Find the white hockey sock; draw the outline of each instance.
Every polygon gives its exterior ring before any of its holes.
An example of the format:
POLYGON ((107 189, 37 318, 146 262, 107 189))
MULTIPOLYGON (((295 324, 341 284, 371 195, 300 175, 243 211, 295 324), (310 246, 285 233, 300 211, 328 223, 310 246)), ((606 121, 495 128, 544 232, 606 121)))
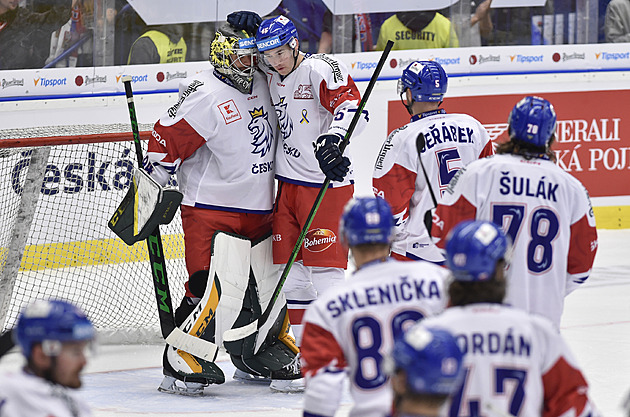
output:
POLYGON ((304 301, 302 300, 291 300, 287 299, 287 305, 290 323, 291 323, 291 328, 295 337, 296 343, 299 347, 301 343, 302 334, 303 330, 303 316, 305 311, 313 300, 304 301))

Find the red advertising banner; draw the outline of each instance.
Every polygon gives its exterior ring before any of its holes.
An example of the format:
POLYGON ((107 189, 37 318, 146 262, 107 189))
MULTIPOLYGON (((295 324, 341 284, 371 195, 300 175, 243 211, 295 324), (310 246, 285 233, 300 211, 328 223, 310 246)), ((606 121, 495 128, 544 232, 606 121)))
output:
MULTIPOLYGON (((564 92, 539 94, 554 105, 558 118, 556 142, 553 146, 559 165, 582 182, 592 197, 613 196, 630 196, 630 123, 623 123, 624 115, 630 117, 630 89, 610 91, 564 92)), ((443 105, 447 112, 468 114, 476 118, 486 127, 493 141, 501 142, 507 139, 507 121, 509 113, 513 107, 524 95, 519 94, 446 98, 443 105)), ((389 101, 388 106, 388 133, 409 122, 409 117, 407 112, 399 101, 389 101)))

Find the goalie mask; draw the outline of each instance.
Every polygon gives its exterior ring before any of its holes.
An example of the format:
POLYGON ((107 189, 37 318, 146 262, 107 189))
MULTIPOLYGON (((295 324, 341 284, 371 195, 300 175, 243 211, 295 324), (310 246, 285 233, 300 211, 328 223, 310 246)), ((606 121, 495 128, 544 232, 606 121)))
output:
POLYGON ((250 94, 252 88, 253 76, 257 68, 256 64, 257 50, 254 38, 244 30, 237 30, 229 25, 224 25, 216 32, 215 37, 211 44, 209 60, 219 74, 225 76, 233 85, 237 89, 244 94, 250 94))

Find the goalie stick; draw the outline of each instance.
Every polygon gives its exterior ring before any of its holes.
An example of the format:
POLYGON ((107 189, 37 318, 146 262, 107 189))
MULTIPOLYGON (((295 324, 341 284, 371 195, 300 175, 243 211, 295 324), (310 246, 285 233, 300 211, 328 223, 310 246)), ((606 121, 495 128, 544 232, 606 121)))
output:
MULTIPOLYGON (((264 312, 258 318, 247 325, 240 328, 228 330, 224 334, 225 339, 239 339, 253 333, 265 323, 270 315, 272 310, 285 282, 304 240, 310 226, 328 188, 330 183, 330 179, 326 178, 320 189, 286 265, 277 284, 270 302, 264 312)), ((373 88, 376 82, 389 53, 394 45, 393 41, 389 40, 384 49, 364 94, 361 99, 343 140, 339 145, 339 149, 342 155, 347 146, 373 88)))
MULTIPOLYGON (((434 206, 433 208, 436 208, 438 204, 430 182, 424 166, 422 161, 421 154, 425 146, 426 141, 423 133, 419 133, 416 139, 416 147, 420 163, 424 176, 425 180, 431 196, 434 206)), ((431 236, 432 216, 431 208, 425 212, 424 219, 425 226, 430 236, 431 236)))
MULTIPOLYGON (((217 345, 185 333, 175 325, 175 322, 167 276, 166 265, 159 226, 146 238, 148 248, 149 258, 153 280, 161 330, 162 335, 168 344, 183 350, 198 357, 211 361, 215 359, 218 351, 217 345)), ((138 164, 141 168, 143 157, 131 83, 132 76, 123 76, 123 80, 138 164)))

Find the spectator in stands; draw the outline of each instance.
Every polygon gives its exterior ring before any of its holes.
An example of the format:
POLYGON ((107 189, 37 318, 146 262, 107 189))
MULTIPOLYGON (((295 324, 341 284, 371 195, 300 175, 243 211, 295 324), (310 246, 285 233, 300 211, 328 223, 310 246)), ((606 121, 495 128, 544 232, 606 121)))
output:
POLYGON ((275 11, 292 20, 297 28, 302 50, 308 53, 326 53, 370 51, 374 49, 374 42, 378 34, 378 30, 385 19, 381 16, 390 17, 394 13, 387 13, 373 14, 363 13, 347 16, 334 16, 322 0, 283 0, 275 11), (333 26, 338 27, 340 25, 353 25, 349 30, 335 30, 335 46, 333 49, 333 26))
POLYGON ((441 14, 435 11, 411 11, 397 13, 385 21, 381 27, 376 48, 376 50, 383 50, 388 40, 394 41, 393 50, 417 49, 459 47, 459 42, 453 26, 449 20, 441 14))
MULTIPOLYGON (((80 0, 77 5, 73 6, 71 16, 67 22, 60 28, 53 32, 50 38, 50 54, 45 63, 47 67, 54 61, 58 61, 55 66, 60 67, 93 66, 93 49, 91 29, 94 23, 94 5, 92 0, 80 0), (75 49, 63 60, 55 59, 71 48, 75 49), (80 43, 80 47, 76 48, 76 43, 80 43)), ((113 24, 113 17, 110 23, 113 24)), ((109 14, 112 9, 108 9, 109 14)))
POLYGON ((139 64, 172 63, 182 62, 186 62, 187 48, 186 42, 183 37, 183 25, 178 24, 176 25, 161 25, 148 27, 146 32, 137 39, 132 46, 129 54, 128 65, 139 64))
POLYGON ((490 14, 490 7, 493 0, 471 0, 470 10, 472 14, 469 20, 467 16, 461 15, 449 16, 455 27, 461 47, 482 46, 482 37, 487 37, 492 32, 493 26, 490 14))
POLYGON ((477 25, 480 35, 487 36, 491 32, 493 27, 492 22, 490 16, 490 7, 493 0, 473 0, 471 4, 474 4, 474 12, 471 18, 471 22, 470 23, 471 27, 475 27, 477 25))
POLYGON ((630 42, 630 0, 611 0, 606 9, 604 29, 605 33, 606 42, 612 42, 617 43, 626 42, 630 42))
POLYGON ((304 52, 312 53, 330 52, 329 48, 332 44, 332 15, 322 0, 283 0, 278 7, 277 11, 291 20, 295 25, 298 31, 301 47, 304 52))
POLYGON ((554 13, 553 1, 547 1, 546 5, 541 7, 492 8, 490 12, 490 17, 493 24, 492 31, 487 35, 482 35, 482 44, 491 46, 514 45, 521 45, 542 44, 543 40, 540 33, 532 32, 532 16, 542 16, 554 13))
POLYGON ((43 67, 49 49, 48 42, 51 33, 66 23, 71 15, 71 9, 78 4, 80 0, 67 0, 43 13, 38 13, 18 5, 19 0, 0 0, 0 59, 0 70, 13 69, 30 69, 43 67))
POLYGON ((92 415, 88 407, 73 391, 82 385, 80 374, 87 362, 85 352, 94 336, 94 328, 83 312, 73 305, 64 301, 55 301, 35 300, 23 310, 13 331, 13 338, 19 346, 26 360, 23 370, 6 374, 0 377, 0 415, 18 417, 45 416, 65 416, 86 417, 92 415))

